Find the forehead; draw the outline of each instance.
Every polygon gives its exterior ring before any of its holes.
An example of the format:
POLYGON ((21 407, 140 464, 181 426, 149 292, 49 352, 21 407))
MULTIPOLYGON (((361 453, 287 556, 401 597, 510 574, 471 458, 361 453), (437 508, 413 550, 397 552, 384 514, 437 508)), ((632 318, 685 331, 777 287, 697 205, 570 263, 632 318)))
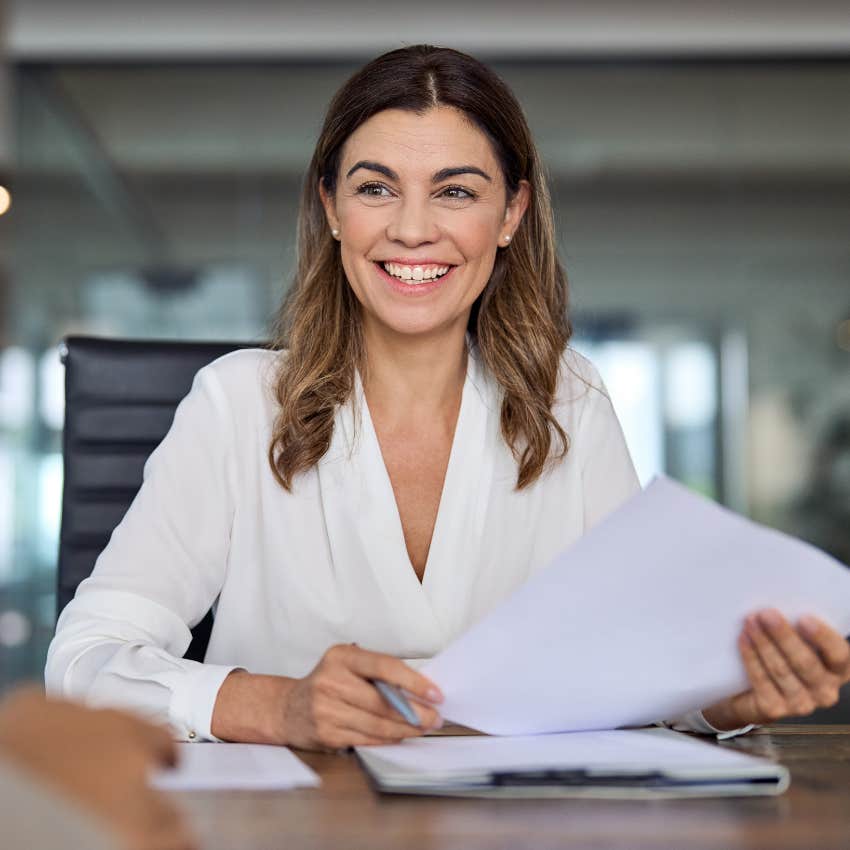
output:
POLYGON ((377 161, 398 171, 432 173, 440 168, 463 164, 476 164, 497 179, 498 173, 496 159, 489 140, 462 112, 451 107, 439 106, 420 115, 407 110, 389 109, 378 113, 359 126, 346 142, 342 150, 341 173, 345 174, 349 166, 362 159, 377 161))

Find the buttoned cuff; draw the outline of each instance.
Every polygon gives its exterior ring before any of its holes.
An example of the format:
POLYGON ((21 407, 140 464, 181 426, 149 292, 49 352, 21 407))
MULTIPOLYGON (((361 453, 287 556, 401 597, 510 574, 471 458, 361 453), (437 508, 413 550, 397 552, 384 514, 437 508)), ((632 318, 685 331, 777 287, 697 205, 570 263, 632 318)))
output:
POLYGON ((699 733, 716 735, 717 740, 724 740, 744 734, 757 727, 757 724, 751 724, 732 730, 719 730, 706 720, 701 710, 694 710, 664 724, 678 731, 694 731, 699 733))
POLYGON ((173 690, 169 708, 169 722, 177 739, 186 742, 208 741, 222 742, 211 731, 211 723, 217 695, 226 677, 234 670, 243 669, 235 666, 216 665, 204 663, 199 665, 185 675, 179 685, 173 690))

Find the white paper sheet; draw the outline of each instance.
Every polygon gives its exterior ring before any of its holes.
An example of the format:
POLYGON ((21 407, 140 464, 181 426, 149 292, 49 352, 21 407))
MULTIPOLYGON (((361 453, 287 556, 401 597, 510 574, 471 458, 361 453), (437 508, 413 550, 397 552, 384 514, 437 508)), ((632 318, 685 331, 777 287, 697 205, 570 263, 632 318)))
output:
POLYGON ((298 787, 314 787, 320 785, 319 777, 287 748, 274 746, 228 743, 193 743, 178 744, 179 762, 177 768, 159 771, 152 777, 152 784, 159 789, 173 791, 241 789, 266 790, 288 789, 298 787))
POLYGON ((820 616, 844 634, 850 632, 850 570, 812 546, 752 522, 694 494, 669 479, 658 478, 585 536, 421 669, 444 690, 443 717, 492 734, 511 735, 612 728, 669 719, 747 688, 747 680, 736 643, 746 613, 766 607, 776 607, 793 620, 806 612, 820 616))

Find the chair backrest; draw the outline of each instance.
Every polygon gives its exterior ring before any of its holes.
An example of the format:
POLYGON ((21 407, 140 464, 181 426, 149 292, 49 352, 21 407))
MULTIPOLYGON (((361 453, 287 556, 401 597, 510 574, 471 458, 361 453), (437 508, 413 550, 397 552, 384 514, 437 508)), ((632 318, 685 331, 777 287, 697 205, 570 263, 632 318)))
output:
MULTIPOLYGON (((141 487, 144 462, 169 430, 177 405, 188 392, 197 371, 219 356, 244 347, 262 347, 263 343, 180 342, 120 340, 69 336, 62 346, 62 360, 65 366, 65 421, 63 437, 64 480, 58 569, 57 616, 74 596, 79 583, 91 573, 96 560, 141 487)), ((193 631, 193 639, 185 657, 203 661, 213 619, 209 613, 193 631)))

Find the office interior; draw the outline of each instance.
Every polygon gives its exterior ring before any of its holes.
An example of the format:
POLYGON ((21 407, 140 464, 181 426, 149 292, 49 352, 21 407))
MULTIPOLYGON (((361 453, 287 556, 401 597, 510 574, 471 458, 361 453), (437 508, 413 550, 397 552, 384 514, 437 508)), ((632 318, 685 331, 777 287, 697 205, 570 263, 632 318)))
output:
MULTIPOLYGON (((760 522, 801 537, 850 564, 850 82, 850 33, 829 25, 810 33, 791 12, 776 11, 771 30, 702 11, 672 27, 669 2, 619 7, 620 19, 588 4, 545 4, 518 23, 508 6, 476 7, 472 18, 448 28, 380 4, 362 21, 351 23, 342 3, 311 10, 249 2, 238 17, 223 4, 145 4, 146 13, 118 14, 113 3, 21 3, 5 5, 0 26, 0 186, 0 277, 0 690, 40 677, 55 621, 55 578, 62 485, 63 372, 58 351, 65 335, 263 341, 293 269, 295 221, 301 182, 329 96, 355 68, 384 49, 422 41, 458 47, 489 61, 516 92, 526 112, 551 180, 561 256, 571 281, 575 347, 592 357, 610 390, 643 483, 662 473, 760 522)), ((850 691, 838 706, 806 719, 850 722, 850 691)))

